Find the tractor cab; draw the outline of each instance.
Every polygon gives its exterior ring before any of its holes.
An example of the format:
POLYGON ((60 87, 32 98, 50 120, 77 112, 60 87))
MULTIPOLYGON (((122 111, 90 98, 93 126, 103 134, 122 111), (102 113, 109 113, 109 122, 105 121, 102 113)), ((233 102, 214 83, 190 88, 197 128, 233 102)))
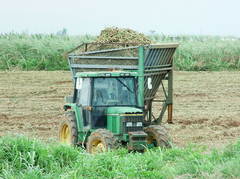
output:
POLYGON ((132 72, 98 72, 94 73, 90 72, 76 73, 75 84, 74 97, 73 99, 76 104, 82 108, 83 126, 85 128, 97 129, 98 128, 107 128, 107 116, 113 114, 108 114, 109 109, 111 109, 111 113, 115 111, 117 112, 121 109, 125 109, 125 112, 131 112, 133 108, 137 108, 136 110, 142 112, 138 108, 137 93, 137 82, 136 73, 132 72))

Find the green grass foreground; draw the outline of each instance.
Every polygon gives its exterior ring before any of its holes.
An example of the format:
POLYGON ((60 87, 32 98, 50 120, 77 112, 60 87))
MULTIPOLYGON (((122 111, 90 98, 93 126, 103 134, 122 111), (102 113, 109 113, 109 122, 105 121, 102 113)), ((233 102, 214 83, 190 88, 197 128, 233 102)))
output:
MULTIPOLYGON (((68 64, 64 54, 65 53, 78 45, 85 42, 91 42, 95 40, 96 36, 87 35, 77 36, 58 35, 50 34, 36 34, 32 35, 24 34, 17 34, 12 33, 8 34, 0 34, 0 70, 68 70, 68 64)), ((202 36, 181 36, 171 37, 157 34, 153 34, 148 37, 156 43, 167 42, 179 42, 180 44, 174 59, 175 63, 174 66, 175 70, 198 71, 207 71, 230 70, 240 70, 240 39, 235 37, 202 36)))
POLYGON ((48 144, 23 137, 2 137, 0 140, 0 178, 27 178, 31 179, 38 178, 95 178, 169 178, 236 178, 240 177, 240 140, 236 143, 226 147, 223 151, 213 150, 208 154, 203 147, 195 146, 189 146, 185 148, 180 148, 176 147, 166 150, 157 149, 148 151, 144 153, 130 153, 125 149, 121 149, 96 155, 91 155, 79 148, 75 148, 56 144, 48 144))

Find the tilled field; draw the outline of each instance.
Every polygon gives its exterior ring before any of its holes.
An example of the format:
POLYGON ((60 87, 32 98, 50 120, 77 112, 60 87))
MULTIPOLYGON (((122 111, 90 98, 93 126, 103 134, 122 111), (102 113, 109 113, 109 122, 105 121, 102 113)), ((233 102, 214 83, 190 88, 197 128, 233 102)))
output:
MULTIPOLYGON (((238 139, 240 135, 240 72, 174 72, 174 124, 165 124, 169 130, 173 138, 174 143, 179 146, 184 146, 190 143, 204 144, 210 147, 221 147, 238 139)), ((72 88, 71 76, 70 72, 61 71, 51 72, 38 71, 30 72, 24 72, 0 72, 0 136, 16 134, 26 135, 32 137, 36 137, 48 141, 56 141, 58 134, 58 126, 61 121, 64 112, 62 108, 64 103, 64 96, 71 94, 72 88)), ((161 105, 154 105, 154 111, 157 112, 161 105)), ((160 90, 157 96, 161 96, 160 90)))

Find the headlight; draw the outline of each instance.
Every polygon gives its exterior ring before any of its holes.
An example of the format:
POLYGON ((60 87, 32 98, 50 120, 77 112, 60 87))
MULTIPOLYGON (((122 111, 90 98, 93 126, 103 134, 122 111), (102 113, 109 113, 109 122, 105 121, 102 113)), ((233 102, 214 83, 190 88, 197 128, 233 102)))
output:
POLYGON ((126 125, 126 127, 132 127, 133 125, 133 123, 131 122, 127 122, 126 125))
POLYGON ((141 127, 143 125, 142 122, 137 122, 136 126, 139 127, 141 127))

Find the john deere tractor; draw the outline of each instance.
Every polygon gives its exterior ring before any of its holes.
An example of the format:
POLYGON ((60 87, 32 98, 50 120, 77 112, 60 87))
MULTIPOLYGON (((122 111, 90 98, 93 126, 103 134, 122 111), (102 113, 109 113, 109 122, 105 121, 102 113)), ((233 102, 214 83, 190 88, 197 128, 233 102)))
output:
POLYGON ((80 145, 85 147, 89 153, 95 153, 107 151, 115 148, 121 145, 125 146, 130 150, 143 151, 147 148, 158 147, 170 147, 170 140, 166 130, 161 124, 165 111, 168 109, 168 123, 172 123, 172 89, 173 77, 172 68, 173 56, 178 44, 145 45, 141 46, 130 46, 129 44, 124 47, 118 48, 107 48, 113 44, 104 44, 104 48, 100 50, 88 50, 88 46, 93 46, 96 44, 83 44, 69 53, 68 58, 69 65, 72 73, 74 89, 72 96, 66 98, 66 104, 64 105, 65 115, 65 119, 59 128, 59 137, 61 142, 71 145, 80 145), (153 103, 163 103, 158 110, 158 115, 153 115, 152 109, 153 103), (156 93, 161 85, 163 93, 163 99, 156 99, 156 93), (167 90, 163 86, 167 84, 167 90))

